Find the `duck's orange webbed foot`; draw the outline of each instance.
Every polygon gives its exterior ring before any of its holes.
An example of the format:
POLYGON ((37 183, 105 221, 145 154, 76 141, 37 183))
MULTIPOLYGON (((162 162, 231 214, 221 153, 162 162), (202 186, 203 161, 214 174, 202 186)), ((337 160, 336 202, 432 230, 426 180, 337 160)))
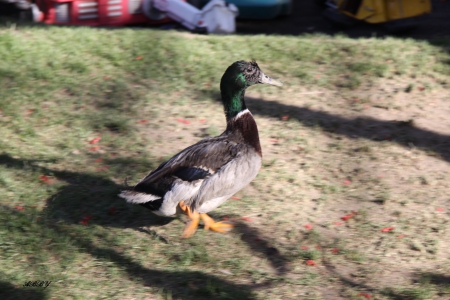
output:
POLYGON ((198 212, 193 212, 190 207, 184 204, 184 200, 179 203, 180 208, 184 211, 190 220, 189 221, 186 225, 181 236, 183 238, 188 238, 192 236, 195 233, 199 223, 200 216, 198 212))
POLYGON ((226 222, 216 222, 210 217, 206 214, 200 214, 200 216, 204 222, 204 226, 205 230, 212 230, 218 232, 227 232, 233 229, 234 225, 231 224, 226 222))

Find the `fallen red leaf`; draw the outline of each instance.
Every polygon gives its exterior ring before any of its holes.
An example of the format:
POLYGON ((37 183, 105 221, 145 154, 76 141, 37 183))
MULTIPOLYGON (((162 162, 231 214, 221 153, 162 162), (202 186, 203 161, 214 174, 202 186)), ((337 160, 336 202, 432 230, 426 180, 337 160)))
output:
POLYGON ((149 121, 147 120, 139 120, 138 123, 143 124, 147 123, 149 121))
POLYGON ((339 249, 337 248, 332 248, 332 253, 334 254, 338 254, 339 253, 339 249))
POLYGON ((435 209, 437 210, 435 211, 440 212, 445 212, 445 209, 441 207, 439 207, 435 209))
POLYGON ((351 184, 351 181, 348 179, 346 179, 343 183, 344 186, 347 186, 351 184))
POLYGON ((355 211, 354 213, 353 211, 351 214, 346 215, 340 218, 343 220, 346 221, 356 215, 355 211))
POLYGON ((94 146, 96 147, 92 147, 88 150, 91 151, 97 151, 101 148, 98 146, 94 146))
POLYGON ((252 222, 252 220, 248 217, 242 217, 241 219, 248 222, 252 222))
POLYGON ((400 239, 406 236, 405 234, 401 234, 396 237, 400 239))
POLYGON ((318 250, 321 250, 321 246, 320 245, 316 245, 316 247, 314 247, 318 250))
POLYGON ((103 78, 104 80, 108 80, 112 78, 109 76, 104 76, 103 78))
POLYGON ((112 207, 110 207, 108 211, 108 214, 113 215, 115 215, 119 213, 114 206, 112 207))
POLYGON ((13 208, 19 211, 23 211, 24 209, 24 207, 20 206, 16 206, 13 208))
POLYGON ((94 144, 98 143, 101 139, 101 137, 97 137, 93 139, 88 143, 93 144, 94 144))
POLYGON ((274 139, 270 139, 270 142, 277 143, 281 142, 279 141, 281 140, 274 139))
POLYGON ((96 172, 101 172, 106 170, 110 168, 110 167, 105 165, 97 168, 96 167, 96 172))
POLYGON ((117 153, 111 153, 110 156, 112 157, 116 157, 117 155, 117 153))
POLYGON ((99 163, 103 161, 103 159, 102 158, 98 158, 94 161, 97 163, 99 163))
POLYGON ((426 88, 425 87, 421 87, 423 86, 417 88, 421 91, 422 91, 426 88))
POLYGON ((176 120, 181 123, 188 124, 190 124, 190 121, 188 120, 183 119, 179 118, 176 120))
POLYGON ((89 216, 84 217, 80 222, 80 224, 84 225, 88 225, 89 220, 93 217, 89 215, 89 216))
POLYGON ((310 224, 305 224, 304 227, 308 230, 310 230, 314 227, 310 224))
POLYGON ((40 175, 39 178, 40 180, 48 184, 50 184, 52 182, 50 178, 48 176, 44 175, 40 175))
POLYGON ((369 299, 371 298, 371 295, 367 293, 361 293, 357 295, 360 296, 361 298, 361 296, 366 298, 369 299))
POLYGON ((301 250, 308 250, 308 247, 306 246, 301 246, 301 250))
POLYGON ((343 224, 342 222, 334 222, 333 224, 337 226, 339 226, 343 224))
POLYGON ((287 114, 282 116, 281 115, 281 120, 284 121, 288 121, 290 118, 291 117, 287 114))
POLYGON ((207 121, 205 119, 201 119, 199 120, 201 123, 205 123, 207 121))
POLYGON ((308 266, 316 266, 317 265, 315 261, 310 259, 311 260, 307 260, 306 263, 308 266))
POLYGON ((140 60, 144 57, 141 56, 138 56, 134 59, 139 60, 140 60))
POLYGON ((389 232, 394 230, 394 227, 386 227, 381 230, 383 232, 389 232))
POLYGON ((241 200, 241 198, 234 196, 232 196, 231 199, 234 200, 241 200))

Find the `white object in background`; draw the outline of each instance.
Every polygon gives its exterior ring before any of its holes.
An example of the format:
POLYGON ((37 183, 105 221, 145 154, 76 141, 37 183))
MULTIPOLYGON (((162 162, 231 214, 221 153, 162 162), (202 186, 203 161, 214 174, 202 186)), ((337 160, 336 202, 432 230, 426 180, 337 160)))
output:
POLYGON ((212 0, 205 5, 201 11, 202 16, 207 25, 208 33, 234 33, 236 29, 235 23, 235 19, 239 13, 238 8, 233 4, 228 4, 224 1, 220 0, 212 0))
POLYGON ((238 8, 232 4, 228 4, 222 0, 212 0, 200 10, 186 2, 179 0, 144 0, 142 5, 144 13, 146 16, 152 19, 157 16, 161 19, 161 15, 154 13, 158 11, 162 13, 166 16, 180 23, 184 26, 191 30, 202 32, 203 31, 210 33, 231 33, 235 32, 235 19, 238 14, 238 8))

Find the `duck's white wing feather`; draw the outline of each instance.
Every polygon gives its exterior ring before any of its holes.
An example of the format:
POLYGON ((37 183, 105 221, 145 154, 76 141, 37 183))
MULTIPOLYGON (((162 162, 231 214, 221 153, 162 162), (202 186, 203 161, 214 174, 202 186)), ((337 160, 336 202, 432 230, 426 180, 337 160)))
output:
POLYGON ((196 196, 191 199, 191 205, 194 209, 203 213, 209 212, 217 207, 231 196, 246 186, 255 178, 259 171, 261 164, 261 157, 254 150, 254 149, 244 144, 240 144, 239 150, 237 155, 214 174, 204 180, 196 196))

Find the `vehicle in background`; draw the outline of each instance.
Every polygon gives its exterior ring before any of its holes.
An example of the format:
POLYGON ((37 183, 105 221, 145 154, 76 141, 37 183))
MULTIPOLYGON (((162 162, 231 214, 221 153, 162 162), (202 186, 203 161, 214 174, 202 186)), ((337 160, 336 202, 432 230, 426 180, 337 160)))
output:
MULTIPOLYGON (((233 4, 239 9, 239 13, 238 18, 243 19, 271 19, 276 17, 283 16, 291 14, 292 8, 292 0, 230 0, 226 0, 227 3, 233 4)), ((186 0, 190 3, 198 8, 200 8, 207 4, 210 0, 186 0)), ((311 1, 309 0, 302 0, 305 1, 311 1)))
POLYGON ((323 14, 326 19, 337 25, 344 27, 348 27, 353 26, 362 21, 372 24, 381 24, 390 32, 399 32, 411 29, 417 26, 420 21, 419 17, 425 14, 432 13, 431 0, 316 0, 317 3, 326 7, 323 14))

